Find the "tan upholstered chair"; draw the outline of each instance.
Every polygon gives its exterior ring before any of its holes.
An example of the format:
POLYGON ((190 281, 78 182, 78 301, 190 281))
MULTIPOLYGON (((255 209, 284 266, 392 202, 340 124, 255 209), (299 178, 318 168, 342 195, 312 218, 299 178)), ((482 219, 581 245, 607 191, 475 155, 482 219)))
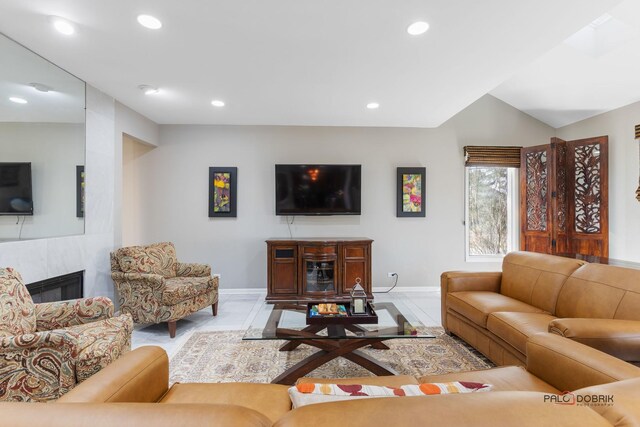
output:
POLYGON ((172 243, 165 242, 144 246, 124 247, 111 253, 111 265, 112 275, 119 298, 121 312, 131 314, 135 323, 143 324, 167 322, 171 339, 175 337, 176 321, 204 308, 211 304, 214 316, 217 315, 218 291, 218 277, 211 277, 211 269, 208 265, 183 263, 177 262, 175 248, 172 243))
POLYGON ((21 401, 45 401, 57 399, 82 381, 88 378, 129 350, 131 346, 132 320, 129 315, 114 316, 114 306, 109 298, 99 297, 38 304, 34 303, 19 273, 10 268, 0 268, 0 400, 21 401))

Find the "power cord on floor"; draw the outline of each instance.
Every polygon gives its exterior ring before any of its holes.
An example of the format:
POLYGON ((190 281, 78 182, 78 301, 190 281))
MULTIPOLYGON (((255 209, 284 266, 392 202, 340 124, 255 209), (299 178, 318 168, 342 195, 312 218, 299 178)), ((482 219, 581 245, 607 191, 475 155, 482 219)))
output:
POLYGON ((372 292, 375 294, 382 294, 391 292, 397 285, 398 283, 399 276, 397 273, 393 273, 392 277, 393 276, 395 277, 395 281, 392 287, 389 289, 385 291, 372 292))

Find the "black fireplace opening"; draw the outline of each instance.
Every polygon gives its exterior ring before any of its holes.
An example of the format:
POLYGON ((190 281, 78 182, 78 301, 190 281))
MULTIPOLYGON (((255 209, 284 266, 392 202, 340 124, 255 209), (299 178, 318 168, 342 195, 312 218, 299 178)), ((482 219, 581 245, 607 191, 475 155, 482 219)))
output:
POLYGON ((27 288, 31 295, 34 303, 39 303, 61 301, 72 299, 83 298, 84 270, 28 284, 27 288))

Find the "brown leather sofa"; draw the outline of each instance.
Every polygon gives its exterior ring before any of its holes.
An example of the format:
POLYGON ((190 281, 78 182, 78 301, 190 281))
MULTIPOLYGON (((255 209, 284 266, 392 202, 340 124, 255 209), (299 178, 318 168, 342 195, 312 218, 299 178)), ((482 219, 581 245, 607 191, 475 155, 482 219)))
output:
POLYGON ((526 364, 526 339, 537 333, 548 331, 585 344, 632 363, 640 363, 640 270, 592 263, 556 256, 527 252, 511 252, 503 259, 502 272, 444 272, 441 277, 442 323, 446 331, 462 338, 498 365, 526 364))
POLYGON ((46 404, 0 403, 0 425, 65 427, 84 426, 100 427, 152 425, 156 427, 172 426, 327 426, 339 419, 341 424, 352 426, 425 426, 438 425, 461 426, 630 426, 640 424, 640 368, 581 344, 556 335, 546 333, 533 336, 527 344, 528 368, 511 366, 479 371, 416 378, 404 376, 333 379, 301 379, 306 382, 354 383, 393 386, 423 382, 469 381, 492 383, 495 390, 484 393, 442 395, 438 396, 366 399, 311 405, 292 410, 286 386, 267 384, 178 384, 168 387, 168 358, 160 347, 141 347, 131 352, 79 385, 55 403, 46 404), (574 396, 613 395, 613 406, 560 405, 546 401, 561 390, 575 390, 574 396))

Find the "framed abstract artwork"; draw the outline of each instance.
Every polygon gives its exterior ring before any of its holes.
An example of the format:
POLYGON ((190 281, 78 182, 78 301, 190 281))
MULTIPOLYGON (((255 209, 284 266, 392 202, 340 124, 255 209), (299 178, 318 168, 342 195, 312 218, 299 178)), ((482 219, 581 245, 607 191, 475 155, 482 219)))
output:
POLYGON ((397 217, 425 217, 426 208, 425 201, 425 180, 426 168, 422 167, 397 167, 397 217))
POLYGON ((209 189, 208 212, 208 217, 237 217, 237 167, 209 167, 209 189))
POLYGON ((84 165, 77 165, 76 168, 76 217, 80 218, 84 218, 85 202, 85 169, 84 165))

